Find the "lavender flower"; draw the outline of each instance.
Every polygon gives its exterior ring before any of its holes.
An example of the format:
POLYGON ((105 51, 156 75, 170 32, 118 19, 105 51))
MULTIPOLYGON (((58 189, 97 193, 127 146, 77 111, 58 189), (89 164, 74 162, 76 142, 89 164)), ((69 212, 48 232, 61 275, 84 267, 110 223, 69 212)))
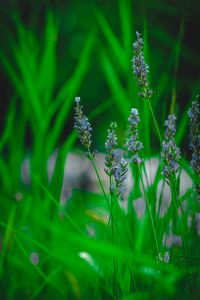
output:
POLYGON ((113 165, 112 172, 115 180, 117 192, 119 194, 123 194, 125 191, 125 181, 127 177, 128 171, 128 162, 123 158, 121 158, 120 162, 113 165))
MULTIPOLYGON (((192 156, 191 165, 193 169, 197 176, 199 176, 200 174, 200 99, 199 94, 196 99, 196 101, 192 102, 192 106, 188 111, 189 118, 190 124, 190 143, 189 147, 192 153, 192 156)), ((196 183, 196 188, 199 195, 200 195, 200 184, 196 183)))
POLYGON ((147 79, 147 75, 149 71, 149 66, 145 63, 144 58, 143 51, 143 47, 144 43, 142 37, 141 39, 141 34, 136 31, 136 35, 137 39, 133 45, 133 54, 134 52, 133 61, 133 72, 136 78, 137 83, 140 90, 138 94, 140 96, 143 98, 149 99, 152 95, 153 91, 149 88, 149 84, 147 79))
POLYGON ((176 145, 174 135, 175 137, 176 130, 175 123, 176 119, 176 115, 170 114, 164 124, 166 128, 165 133, 165 138, 162 144, 162 149, 161 156, 163 160, 164 166, 162 171, 162 175, 165 176, 165 180, 169 183, 171 178, 175 178, 177 173, 179 170, 179 166, 178 162, 180 158, 180 150, 176 145))
POLYGON ((138 134, 138 124, 140 120, 138 112, 138 110, 133 108, 132 107, 130 115, 128 119, 129 126, 128 131, 128 135, 126 143, 126 148, 127 146, 128 151, 131 155, 131 159, 130 161, 136 164, 141 164, 142 160, 139 155, 139 152, 143 147, 142 143, 139 141, 138 134))
POLYGON ((91 135, 92 129, 87 117, 83 114, 82 106, 80 104, 80 97, 76 97, 75 100, 75 115, 74 120, 75 118, 74 127, 77 132, 81 142, 84 147, 88 150, 90 149, 91 145, 91 135))
POLYGON ((128 168, 128 164, 121 154, 122 154, 120 150, 116 149, 117 145, 117 138, 115 130, 117 128, 117 124, 113 122, 110 125, 110 129, 108 129, 108 134, 107 139, 105 145, 106 151, 105 160, 105 164, 106 166, 105 171, 108 176, 113 176, 115 181, 115 185, 112 184, 110 188, 110 192, 113 193, 115 189, 117 191, 117 195, 124 193, 125 189, 125 187, 124 183, 127 176, 128 168), (119 154, 120 151, 120 156, 119 154))
POLYGON ((117 128, 117 124, 114 122, 113 121, 110 125, 110 129, 108 129, 108 134, 107 139, 105 145, 106 152, 105 159, 105 164, 106 166, 105 171, 108 176, 110 176, 112 175, 112 171, 114 163, 114 155, 117 144, 117 138, 115 130, 117 128))

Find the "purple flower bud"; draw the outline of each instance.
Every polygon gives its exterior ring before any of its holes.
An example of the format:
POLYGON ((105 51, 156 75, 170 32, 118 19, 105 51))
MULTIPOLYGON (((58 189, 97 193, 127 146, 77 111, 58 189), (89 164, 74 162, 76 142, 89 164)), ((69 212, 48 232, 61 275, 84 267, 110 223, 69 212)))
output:
POLYGON ((165 178, 165 180, 169 183, 171 178, 175 178, 179 170, 179 166, 178 162, 180 158, 180 150, 176 145, 174 137, 176 132, 175 122, 176 120, 176 116, 172 114, 168 116, 168 118, 164 123, 164 124, 166 128, 165 133, 165 137, 162 144, 162 148, 161 157, 163 161, 164 166, 163 167, 162 174, 165 178))
POLYGON ((115 185, 111 184, 110 191, 111 194, 113 194, 115 189, 118 195, 123 193, 125 189, 124 183, 126 179, 128 170, 128 164, 123 158, 122 153, 123 152, 118 149, 116 149, 117 145, 117 138, 115 130, 117 128, 117 124, 115 123, 111 123, 110 125, 110 129, 108 129, 108 133, 107 138, 105 145, 106 150, 105 161, 106 168, 105 169, 106 174, 111 177, 112 176, 114 177, 115 185))
POLYGON ((139 156, 139 152, 143 147, 142 143, 139 141, 138 134, 138 124, 140 121, 138 110, 132 107, 130 115, 128 119, 129 128, 128 129, 128 134, 126 142, 126 145, 127 149, 131 156, 131 160, 130 161, 136 164, 141 164, 142 162, 142 160, 139 156))
POLYGON ((105 171, 110 177, 111 175, 114 163, 114 156, 117 145, 117 138, 115 130, 117 128, 117 124, 114 122, 113 121, 110 125, 110 129, 109 127, 108 132, 107 139, 105 145, 106 152, 105 159, 105 164, 106 166, 105 171))
POLYGON ((80 104, 80 97, 76 97, 74 101, 75 103, 75 115, 74 120, 75 118, 74 127, 77 132, 81 142, 83 146, 87 149, 89 149, 91 145, 91 135, 92 129, 87 117, 83 114, 82 106, 80 104))
POLYGON ((118 194, 123 194, 125 191, 125 181, 127 177, 128 169, 128 163, 123 157, 118 164, 114 164, 112 171, 115 181, 118 194))
POLYGON ((136 38, 137 38, 134 44, 133 45, 133 50, 134 54, 133 59, 133 72, 136 78, 137 83, 139 88, 139 91, 138 96, 141 96, 143 98, 149 98, 151 97, 153 92, 152 91, 149 87, 149 84, 147 79, 147 75, 149 71, 149 66, 145 63, 144 58, 143 51, 143 47, 144 43, 142 37, 141 39, 141 34, 136 31, 136 38))
MULTIPOLYGON (((196 98, 196 101, 192 102, 192 106, 191 107, 188 111, 190 127, 190 143, 189 147, 191 151, 192 155, 191 165, 196 175, 199 176, 200 174, 200 99, 199 94, 196 98)), ((200 184, 197 182, 195 182, 196 189, 199 196, 200 198, 200 184)))

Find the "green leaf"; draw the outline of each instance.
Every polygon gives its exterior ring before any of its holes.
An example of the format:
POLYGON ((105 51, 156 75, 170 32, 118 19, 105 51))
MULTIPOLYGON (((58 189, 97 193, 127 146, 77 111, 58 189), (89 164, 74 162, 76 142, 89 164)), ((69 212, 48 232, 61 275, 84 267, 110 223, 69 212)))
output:
POLYGON ((130 111, 131 106, 128 97, 126 93, 114 68, 105 51, 102 49, 100 56, 102 68, 112 93, 113 101, 115 102, 118 109, 124 119, 127 119, 127 117, 130 111))
POLYGON ((50 152, 55 146, 57 142, 66 121, 72 105, 74 98, 80 87, 85 74, 89 67, 91 53, 96 39, 95 33, 96 32, 92 31, 87 38, 86 42, 75 71, 71 78, 62 88, 55 99, 51 107, 49 112, 47 112, 47 120, 51 119, 57 109, 58 111, 56 121, 49 137, 48 148, 50 152))

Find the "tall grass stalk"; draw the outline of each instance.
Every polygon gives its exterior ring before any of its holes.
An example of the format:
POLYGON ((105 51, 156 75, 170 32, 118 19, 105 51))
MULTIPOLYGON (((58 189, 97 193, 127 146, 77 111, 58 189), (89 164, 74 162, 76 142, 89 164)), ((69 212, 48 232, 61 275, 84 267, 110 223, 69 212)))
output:
POLYGON ((176 179, 171 181, 171 189, 172 191, 173 189, 174 197, 178 203, 180 207, 183 219, 184 229, 185 233, 187 237, 187 240, 189 240, 189 230, 187 224, 187 219, 185 213, 180 197, 177 187, 177 182, 176 182, 177 180, 176 179))
POLYGON ((159 128, 158 123, 155 116, 151 103, 150 99, 147 99, 149 106, 151 114, 152 115, 153 121, 157 135, 159 139, 160 143, 161 144, 162 144, 162 140, 161 135, 159 128))
POLYGON ((185 254, 186 259, 188 255, 187 248, 187 243, 185 237, 184 231, 183 231, 181 223, 179 214, 178 213, 178 207, 176 201, 177 201, 176 197, 176 193, 175 193, 174 189, 170 183, 170 188, 172 200, 173 204, 175 209, 174 210, 177 217, 177 220, 179 225, 179 229, 181 234, 183 246, 185 254))
POLYGON ((146 204, 149 214, 151 222, 151 224, 152 228, 155 241, 156 249, 157 253, 157 257, 159 255, 160 251, 159 249, 157 236, 154 222, 152 214, 150 205, 147 193, 146 192, 146 191, 143 179, 141 170, 141 166, 138 165, 138 172, 139 170, 140 179, 141 181, 144 194, 144 199, 145 197, 146 204))

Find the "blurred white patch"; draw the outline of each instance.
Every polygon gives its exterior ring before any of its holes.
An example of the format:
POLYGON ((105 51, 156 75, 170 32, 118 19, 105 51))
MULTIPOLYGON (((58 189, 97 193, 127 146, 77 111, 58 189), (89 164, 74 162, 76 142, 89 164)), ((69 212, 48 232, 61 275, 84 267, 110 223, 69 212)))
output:
POLYGON ((34 252, 32 252, 30 256, 30 260, 33 265, 37 266, 39 263, 39 257, 38 253, 34 252))
POLYGON ((137 214, 137 216, 140 220, 144 215, 146 210, 146 206, 145 201, 143 198, 140 198, 133 201, 133 206, 137 214))
POLYGON ((192 226, 192 217, 190 213, 188 216, 187 224, 190 229, 192 226))
MULTIPOLYGON (((63 184, 62 188, 61 197, 61 201, 62 203, 66 202, 71 195, 73 188, 81 188, 85 190, 97 193, 102 193, 96 174, 91 162, 84 156, 81 157, 79 154, 69 153, 66 159, 63 184)), ((109 178, 105 172, 105 155, 101 153, 96 153, 94 161, 96 166, 105 190, 107 193, 109 189, 109 178)), ((126 200, 130 192, 133 187, 133 181, 130 170, 129 168, 127 179, 125 183, 127 187, 122 199, 126 200)), ((125 209, 127 205, 126 201, 121 202, 125 209)))
POLYGON ((178 209, 178 215, 181 216, 182 214, 182 208, 185 213, 187 206, 187 201, 185 200, 183 201, 182 201, 181 205, 182 203, 182 207, 179 206, 178 209))
POLYGON ((79 254, 79 258, 80 256, 83 260, 87 261, 88 264, 92 265, 93 264, 93 260, 91 256, 86 252, 80 252, 79 254))
POLYGON ((48 179, 49 184, 52 178, 55 167, 56 161, 58 154, 58 150, 57 148, 49 158, 47 162, 48 178, 48 179))
POLYGON ((15 197, 16 201, 20 202, 23 198, 23 194, 21 192, 17 192, 15 195, 15 197))
POLYGON ((98 267, 94 260, 89 253, 85 252, 81 252, 78 254, 80 258, 81 258, 86 262, 87 262, 88 265, 96 271, 98 271, 98 267))
MULTIPOLYGON (((109 179, 104 170, 105 166, 105 155, 101 153, 97 153, 95 156, 95 157, 94 161, 99 173, 101 179, 105 190, 107 191, 109 187, 109 179)), ((101 192, 100 186, 99 185, 97 181, 97 177, 93 167, 91 165, 91 169, 89 174, 88 175, 89 178, 91 182, 92 186, 92 191, 95 192, 101 192)))
POLYGON ((196 213, 195 216, 196 228, 198 236, 200 236, 200 213, 196 213))
POLYGON ((164 233, 162 241, 162 245, 165 247, 171 248, 174 244, 174 246, 178 246, 178 247, 182 246, 182 240, 181 236, 176 235, 172 233, 172 232, 171 230, 169 234, 164 233))
POLYGON ((65 163, 64 174, 62 189, 61 194, 61 198, 60 196, 61 203, 65 203, 70 196, 71 196, 72 190, 74 188, 81 188, 81 186, 84 190, 84 183, 86 184, 85 185, 89 184, 90 179, 89 181, 88 174, 90 173, 91 165, 89 160, 88 159, 77 154, 72 153, 68 153, 65 163))
POLYGON ((193 184, 191 179, 185 170, 182 170, 180 176, 180 195, 182 196, 186 193, 189 188, 191 188, 193 184))
POLYGON ((170 189, 167 183, 164 183, 163 180, 161 180, 158 185, 157 190, 157 197, 156 210, 160 217, 163 218, 166 213, 171 203, 171 194, 170 189), (159 200, 161 200, 161 204, 160 202, 159 200))
MULTIPOLYGON (((61 202, 64 204, 71 195, 73 188, 79 188, 84 190, 93 192, 98 193, 102 193, 97 177, 91 162, 83 155, 81 156, 77 154, 73 153, 69 153, 66 159, 65 166, 64 177, 61 195, 61 202)), ((156 203, 156 207, 157 213, 159 209, 159 216, 162 217, 165 215, 168 209, 171 204, 171 194, 170 189, 167 183, 162 180, 160 180, 157 187, 156 203)), ((160 161, 157 157, 144 161, 145 168, 142 172, 143 181, 146 188, 154 184, 156 175, 158 171, 160 161)), ((109 179, 104 170, 105 166, 105 155, 101 153, 97 153, 95 157, 95 164, 97 168, 105 190, 107 194, 109 188, 109 179)), ((134 190, 134 184, 130 168, 129 170, 126 182, 126 192, 122 195, 123 201, 119 201, 121 206, 126 212, 127 208, 127 202, 128 196, 133 188, 134 190)), ((192 185, 192 181, 191 179, 185 170, 182 170, 180 177, 180 195, 183 196, 192 185)), ((140 201, 134 200, 133 206, 137 213, 140 219, 145 212, 145 202, 140 199, 140 201)), ((141 183, 140 188, 143 200, 144 198, 144 194, 141 183)))
POLYGON ((69 152, 66 158, 64 173, 66 175, 73 178, 81 178, 81 175, 87 172, 90 164, 90 161, 84 156, 81 157, 80 155, 73 153, 69 152))
MULTIPOLYGON (((159 159, 157 158, 153 158, 149 160, 147 160, 144 162, 145 170, 146 171, 142 170, 142 175, 145 187, 147 187, 153 184, 155 180, 156 175, 158 170, 159 164, 159 159)), ((142 185, 141 188, 142 190, 142 185)))
POLYGON ((29 185, 31 184, 30 173, 30 160, 31 159, 27 158, 22 162, 21 169, 21 174, 22 182, 24 182, 24 184, 29 185))

